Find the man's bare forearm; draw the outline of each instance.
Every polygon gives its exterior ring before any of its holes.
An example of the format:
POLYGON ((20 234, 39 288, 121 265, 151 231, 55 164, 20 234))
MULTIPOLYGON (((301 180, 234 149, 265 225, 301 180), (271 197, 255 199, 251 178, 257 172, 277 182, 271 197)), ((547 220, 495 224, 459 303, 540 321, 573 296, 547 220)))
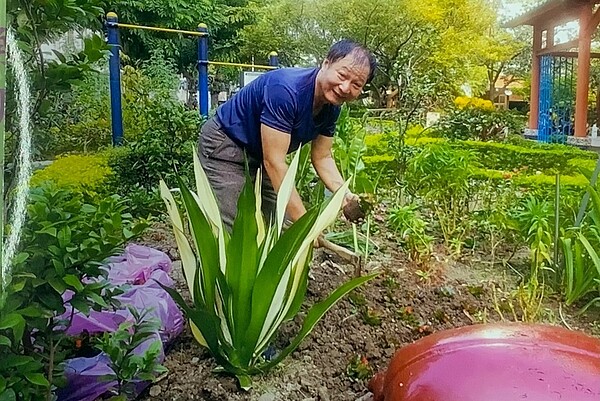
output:
MULTIPOLYGON (((284 161, 280 162, 271 162, 265 159, 264 163, 266 171, 277 194, 278 193, 288 169, 288 165, 284 161)), ((296 189, 294 187, 286 209, 287 217, 293 221, 296 221, 307 212, 296 189)))

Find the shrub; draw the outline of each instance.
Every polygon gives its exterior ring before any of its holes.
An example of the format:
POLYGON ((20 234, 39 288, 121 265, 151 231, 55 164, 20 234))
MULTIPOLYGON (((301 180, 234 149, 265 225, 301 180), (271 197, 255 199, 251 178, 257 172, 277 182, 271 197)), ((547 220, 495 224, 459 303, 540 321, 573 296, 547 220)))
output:
MULTIPOLYGON (((174 94, 177 87, 178 79, 172 66, 162 60, 151 59, 143 68, 124 66, 122 74, 122 111, 124 134, 124 139, 128 141, 137 141, 147 130, 155 130, 171 132, 175 129, 193 130, 197 133, 198 111, 189 110, 175 98, 174 94), (171 123, 177 119, 186 119, 185 123, 175 127, 171 123)), ((45 156, 51 157, 57 153, 94 151, 111 144, 110 98, 107 73, 105 68, 103 73, 88 73, 79 85, 74 85, 71 92, 64 95, 56 104, 54 113, 61 118, 54 118, 59 122, 48 128, 53 142, 45 146, 45 156)))
POLYGON ((81 195, 67 190, 44 185, 31 190, 26 223, 22 233, 20 252, 12 262, 12 276, 6 277, 8 285, 5 293, 0 296, 0 399, 11 400, 19 393, 19 400, 27 401, 45 399, 54 385, 58 387, 62 374, 60 362, 65 358, 64 348, 66 343, 64 329, 69 322, 58 320, 58 316, 66 311, 62 295, 67 291, 74 293, 69 303, 84 314, 107 307, 115 290, 104 278, 106 271, 101 268, 101 263, 121 250, 124 244, 142 233, 148 224, 133 220, 118 197, 114 196, 101 199, 95 203, 86 203, 81 195))
POLYGON ((456 250, 460 251, 460 246, 467 233, 469 223, 468 219, 471 190, 472 168, 477 164, 474 156, 470 151, 454 149, 446 144, 426 146, 417 156, 410 160, 405 178, 409 194, 419 196, 434 213, 440 225, 446 245, 455 244, 456 250))
POLYGON ((426 264, 430 258, 433 250, 433 242, 434 238, 427 234, 426 230, 428 224, 420 216, 415 205, 408 205, 395 208, 391 210, 389 214, 388 225, 395 233, 400 235, 400 242, 405 246, 409 253, 409 258, 418 266, 426 264))
POLYGON ((43 169, 36 171, 31 178, 31 186, 36 187, 41 185, 46 182, 52 182, 56 187, 60 188, 67 189, 73 192, 89 195, 93 197, 99 194, 106 194, 107 190, 106 186, 113 175, 112 169, 108 165, 108 157, 104 154, 87 154, 85 155, 70 155, 60 156, 51 164, 43 169))
POLYGON ((444 136, 450 139, 458 139, 462 140, 473 139, 485 141, 501 139, 509 133, 517 133, 521 131, 524 123, 523 118, 510 111, 504 110, 497 110, 490 101, 476 98, 468 98, 462 97, 455 100, 455 108, 441 118, 437 125, 436 130, 444 136))
MULTIPOLYGON (((475 153, 480 163, 487 168, 506 171, 525 168, 528 169, 534 174, 537 170, 550 173, 559 172, 563 174, 572 174, 578 171, 578 163, 571 160, 575 158, 586 160, 595 160, 598 156, 595 152, 585 151, 576 148, 565 146, 559 146, 556 148, 544 149, 523 147, 515 145, 495 142, 485 142, 468 140, 452 142, 450 145, 457 149, 467 149, 475 153)), ((585 166, 590 166, 585 161, 585 166)))
POLYGON ((138 216, 156 215, 162 213, 163 208, 158 189, 158 183, 162 178, 171 185, 176 183, 174 174, 176 170, 187 182, 192 176, 192 158, 189 152, 190 147, 196 142, 195 138, 184 137, 177 135, 175 131, 168 132, 155 130, 151 130, 137 140, 128 144, 112 154, 108 162, 114 173, 110 186, 118 193, 126 197, 132 214, 138 216))

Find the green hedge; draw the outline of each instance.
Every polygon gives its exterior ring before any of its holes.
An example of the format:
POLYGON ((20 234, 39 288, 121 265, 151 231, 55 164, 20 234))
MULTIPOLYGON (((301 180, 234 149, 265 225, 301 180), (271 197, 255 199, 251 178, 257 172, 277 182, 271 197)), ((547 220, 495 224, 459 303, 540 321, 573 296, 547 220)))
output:
MULTIPOLYGON (((587 186, 589 181, 580 171, 594 169, 599 155, 594 152, 582 150, 571 146, 540 144, 525 140, 526 146, 521 146, 509 143, 469 141, 449 141, 448 145, 458 150, 470 150, 476 155, 479 166, 473 168, 474 179, 513 180, 516 184, 528 187, 545 187, 554 186, 556 173, 561 173, 561 185, 578 188, 587 186)), ((391 178, 395 176, 396 165, 388 145, 389 137, 384 134, 376 134, 366 136, 367 154, 364 158, 367 171, 371 174, 379 174, 382 170, 384 177, 391 178)), ((414 153, 416 149, 433 144, 447 141, 441 138, 419 137, 421 138, 408 138, 405 142, 409 153, 414 153)))
POLYGON ((572 147, 558 147, 555 149, 546 149, 530 148, 504 143, 472 141, 460 141, 450 142, 451 145, 457 149, 469 149, 476 153, 481 164, 488 169, 509 171, 512 170, 525 168, 533 171, 539 171, 552 174, 558 172, 563 174, 572 175, 578 172, 578 163, 586 164, 589 160, 593 164, 598 157, 595 152, 585 151, 572 147), (572 163, 575 158, 578 162, 572 163))

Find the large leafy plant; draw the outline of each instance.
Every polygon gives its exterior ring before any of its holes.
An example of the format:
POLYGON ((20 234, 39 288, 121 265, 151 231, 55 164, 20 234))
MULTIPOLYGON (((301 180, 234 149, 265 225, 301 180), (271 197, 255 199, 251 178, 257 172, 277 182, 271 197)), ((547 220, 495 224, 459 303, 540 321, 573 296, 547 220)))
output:
MULTIPOLYGON (((562 244, 564 271, 563 279, 565 302, 569 305, 574 303, 590 293, 600 290, 600 257, 598 251, 600 247, 600 195, 591 185, 588 189, 592 202, 581 227, 570 227, 561 239, 562 244)), ((585 309, 600 299, 597 297, 586 305, 585 309)))
POLYGON ((426 147, 416 156, 410 160, 405 177, 408 193, 423 199, 425 206, 432 210, 439 224, 446 245, 454 248, 456 253, 460 254, 461 246, 469 232, 472 223, 469 218, 474 190, 472 183, 473 167, 476 163, 472 153, 453 149, 447 145, 432 145, 426 147))
POLYGON ((14 400, 17 396, 23 401, 44 399, 51 400, 53 389, 61 384, 62 368, 60 364, 66 357, 66 336, 63 331, 71 322, 58 317, 66 311, 62 294, 69 290, 72 294, 70 303, 75 309, 87 314, 91 311, 109 307, 113 295, 118 294, 118 289, 111 286, 105 278, 106 272, 101 265, 107 258, 119 252, 126 242, 140 235, 147 226, 147 222, 134 220, 117 196, 106 197, 93 204, 85 202, 83 195, 45 185, 31 190, 26 225, 23 230, 20 252, 12 262, 12 275, 9 279, 6 292, 0 300, 0 400, 14 400))
POLYGON ((249 388, 251 384, 250 375, 263 372, 275 366, 294 350, 309 333, 324 314, 345 294, 374 277, 374 275, 353 279, 340 287, 327 298, 310 309, 299 332, 289 345, 270 361, 264 359, 261 354, 275 338, 282 323, 293 318, 299 312, 305 296, 313 243, 318 236, 336 217, 341 206, 348 183, 338 190, 323 209, 315 207, 284 231, 285 210, 292 191, 299 159, 299 152, 295 154, 278 194, 276 220, 270 225, 266 225, 261 212, 260 175, 258 171, 255 188, 249 178, 239 197, 237 214, 231 234, 225 231, 216 201, 207 178, 194 150, 194 166, 197 192, 192 192, 180 179, 180 189, 183 206, 183 215, 187 217, 191 242, 187 239, 183 221, 174 196, 165 183, 161 182, 161 194, 166 204, 180 253, 184 272, 193 301, 189 306, 178 293, 171 289, 167 289, 191 320, 193 332, 200 343, 206 346, 223 370, 237 377, 242 388, 249 388))

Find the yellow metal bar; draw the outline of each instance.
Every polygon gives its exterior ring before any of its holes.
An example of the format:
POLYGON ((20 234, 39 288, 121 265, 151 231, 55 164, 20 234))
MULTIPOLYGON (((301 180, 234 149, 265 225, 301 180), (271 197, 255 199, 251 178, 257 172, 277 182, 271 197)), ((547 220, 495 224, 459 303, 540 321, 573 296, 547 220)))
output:
POLYGON ((208 36, 208 33, 204 32, 194 31, 189 31, 173 29, 166 28, 154 27, 139 25, 126 24, 122 23, 117 23, 117 26, 121 28, 139 29, 146 30, 162 32, 173 33, 177 33, 186 35, 197 36, 208 36))
POLYGON ((263 65, 258 65, 239 63, 219 62, 209 61, 208 63, 212 65, 230 66, 239 67, 248 67, 260 69, 276 69, 279 67, 263 65))

